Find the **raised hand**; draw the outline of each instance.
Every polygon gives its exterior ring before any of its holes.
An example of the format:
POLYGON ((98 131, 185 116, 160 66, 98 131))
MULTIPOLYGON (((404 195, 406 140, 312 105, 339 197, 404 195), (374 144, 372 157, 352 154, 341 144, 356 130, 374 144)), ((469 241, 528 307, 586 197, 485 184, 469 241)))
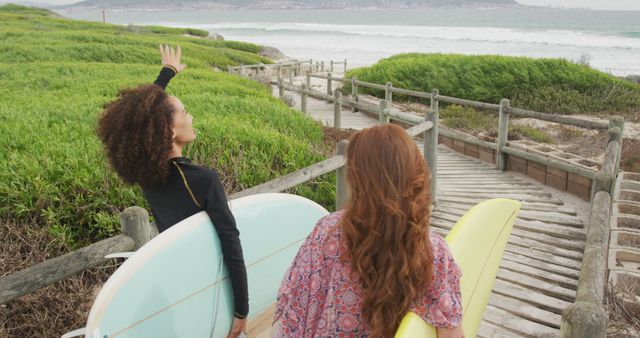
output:
POLYGON ((178 73, 182 71, 187 66, 181 62, 181 47, 179 46, 175 49, 167 45, 159 45, 160 51, 161 59, 163 66, 167 66, 174 69, 178 73))

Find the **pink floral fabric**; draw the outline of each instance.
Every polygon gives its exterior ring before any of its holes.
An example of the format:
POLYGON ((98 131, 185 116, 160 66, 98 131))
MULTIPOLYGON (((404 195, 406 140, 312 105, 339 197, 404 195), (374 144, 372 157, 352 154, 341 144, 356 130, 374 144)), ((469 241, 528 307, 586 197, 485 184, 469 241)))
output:
MULTIPOLYGON (((366 337, 368 332, 361 314, 361 299, 362 289, 358 280, 351 276, 351 264, 340 261, 341 252, 346 249, 338 224, 343 213, 337 212, 322 218, 303 244, 283 280, 278 295, 272 337, 366 337)), ((425 294, 414 302, 411 310, 436 327, 455 327, 460 324, 462 317, 460 282, 461 273, 442 237, 432 231, 430 237, 434 259, 434 277, 430 286, 425 294)))

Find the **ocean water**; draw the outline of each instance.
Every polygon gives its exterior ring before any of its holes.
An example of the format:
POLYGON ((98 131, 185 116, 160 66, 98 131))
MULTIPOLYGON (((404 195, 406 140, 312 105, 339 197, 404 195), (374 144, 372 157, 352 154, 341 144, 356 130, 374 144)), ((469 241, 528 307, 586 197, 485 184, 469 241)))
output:
MULTIPOLYGON (((178 11, 106 11, 107 22, 120 24, 157 25, 198 28, 222 35, 229 40, 238 40, 276 47, 288 56, 300 59, 348 61, 350 67, 369 65, 395 54, 409 52, 433 53, 492 54, 541 58, 560 58, 588 61, 591 67, 616 75, 640 74, 640 12, 632 12, 546 9, 540 8, 511 8, 481 9, 460 8, 452 9, 391 10, 385 9, 314 10, 178 11)), ((102 21, 102 14, 98 10, 81 12, 59 11, 64 16, 78 19, 102 21)))

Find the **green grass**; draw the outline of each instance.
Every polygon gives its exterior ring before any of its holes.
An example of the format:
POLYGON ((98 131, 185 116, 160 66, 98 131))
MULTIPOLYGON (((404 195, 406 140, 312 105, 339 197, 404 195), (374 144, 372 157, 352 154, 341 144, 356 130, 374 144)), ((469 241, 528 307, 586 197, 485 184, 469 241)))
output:
MULTIPOLYGON (((271 96, 269 90, 260 84, 212 69, 243 63, 271 62, 254 53, 261 46, 231 41, 218 41, 182 36, 182 32, 144 30, 130 33, 126 27, 56 18, 40 11, 4 5, 0 11, 0 145, 0 218, 19 221, 31 221, 45 227, 72 247, 109 236, 118 231, 118 212, 131 205, 147 206, 138 188, 124 185, 109 169, 94 128, 104 104, 114 99, 119 89, 153 81, 159 70, 158 43, 181 44, 188 68, 171 82, 168 92, 179 97, 194 117, 194 126, 198 131, 198 140, 187 150, 195 162, 214 167, 227 177, 233 177, 235 191, 258 184, 322 160, 322 129, 316 122, 296 112, 271 96)), ((331 177, 298 187, 295 191, 331 208, 334 196, 331 177)))
MULTIPOLYGON (((440 117, 444 125, 451 128, 462 130, 468 133, 475 135, 481 132, 487 132, 488 135, 497 135, 498 129, 498 120, 494 112, 488 111, 479 111, 469 107, 465 107, 458 105, 448 105, 440 111, 440 117)), ((555 139, 550 135, 531 126, 509 124, 509 139, 518 139, 524 137, 537 142, 551 144, 556 143, 555 139)))
POLYGON ((440 111, 440 118, 442 119, 442 123, 448 127, 456 129, 460 129, 470 133, 475 134, 482 131, 497 132, 498 125, 498 121, 495 115, 490 112, 480 112, 472 108, 460 106, 461 105, 448 105, 440 111))
MULTIPOLYGON (((348 72, 348 77, 357 76, 360 80, 377 83, 385 83, 390 80, 396 87, 429 92, 436 87, 444 95, 497 104, 503 98, 510 99, 513 107, 528 109, 550 113, 565 114, 587 113, 622 114, 631 119, 637 120, 640 103, 640 86, 590 68, 561 59, 539 59, 488 55, 476 56, 410 53, 398 55, 382 60, 370 67, 354 69, 348 72)), ((383 92, 362 88, 360 92, 366 92, 382 97, 383 92)), ((409 98, 396 95, 400 100, 409 98)))
POLYGON ((556 140, 550 135, 546 133, 531 126, 525 125, 509 125, 509 134, 515 133, 517 135, 526 137, 536 142, 540 143, 555 144, 556 140))

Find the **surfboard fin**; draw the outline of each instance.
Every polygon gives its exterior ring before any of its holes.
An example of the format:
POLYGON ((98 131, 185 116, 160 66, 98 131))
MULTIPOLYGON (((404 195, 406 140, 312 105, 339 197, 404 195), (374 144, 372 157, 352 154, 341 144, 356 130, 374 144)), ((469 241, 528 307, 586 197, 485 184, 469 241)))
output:
POLYGON ((66 333, 60 338, 69 338, 76 337, 85 336, 86 332, 86 328, 80 328, 66 333))
POLYGON ((105 259, 116 258, 128 258, 132 256, 135 252, 117 252, 119 253, 114 253, 104 256, 105 259))

